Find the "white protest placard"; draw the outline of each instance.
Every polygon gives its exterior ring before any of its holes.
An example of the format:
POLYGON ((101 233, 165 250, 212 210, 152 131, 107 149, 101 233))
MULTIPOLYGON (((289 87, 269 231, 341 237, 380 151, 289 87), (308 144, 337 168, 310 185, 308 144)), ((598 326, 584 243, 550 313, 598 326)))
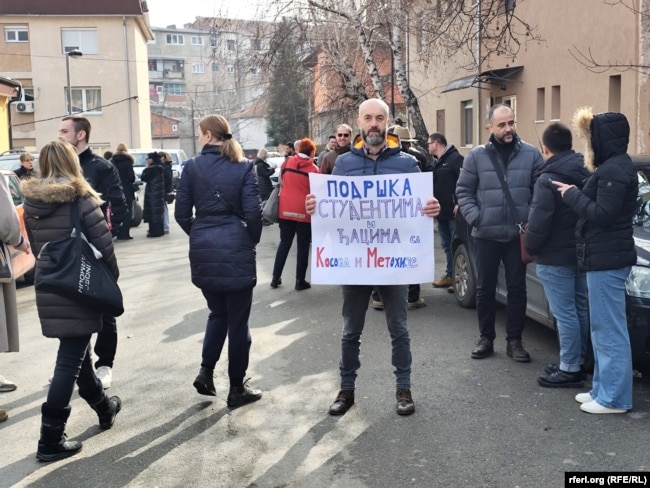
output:
POLYGON ((311 219, 312 232, 311 282, 316 284, 383 285, 412 284, 432 282, 434 277, 434 228, 433 219, 424 215, 422 208, 433 195, 433 181, 431 173, 413 173, 370 176, 338 176, 310 173, 310 192, 316 196, 316 210, 311 219))

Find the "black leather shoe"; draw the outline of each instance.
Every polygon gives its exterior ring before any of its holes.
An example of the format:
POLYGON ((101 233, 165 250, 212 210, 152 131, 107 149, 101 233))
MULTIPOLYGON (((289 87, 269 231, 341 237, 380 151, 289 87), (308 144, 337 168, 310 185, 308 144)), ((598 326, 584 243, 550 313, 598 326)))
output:
POLYGON ((295 290, 298 291, 305 290, 311 288, 311 286, 309 282, 303 279, 304 280, 298 280, 296 281, 295 290))
POLYGON ((493 341, 485 338, 481 338, 480 340, 476 342, 476 346, 471 352, 471 357, 475 359, 482 359, 487 357, 493 354, 494 350, 493 349, 493 341))
MULTIPOLYGON (((559 371, 560 369, 558 364, 550 364, 546 366, 545 365, 544 372, 548 375, 550 375, 559 371)), ((587 380, 587 378, 588 374, 584 365, 580 365, 580 372, 581 380, 583 381, 587 380)))
POLYGON ((410 389, 402 388, 398 388, 396 394, 397 402, 396 411, 398 415, 410 415, 415 412, 415 408, 410 389))
POLYGON ((344 415, 354 403, 354 390, 340 390, 337 395, 335 401, 330 405, 328 413, 334 416, 344 415))
POLYGON ((199 373, 195 379, 193 385, 196 389, 199 394, 209 396, 216 396, 216 391, 213 378, 214 370, 205 367, 201 367, 199 373))
POLYGON ((558 370, 550 374, 544 373, 538 377, 538 384, 544 387, 555 388, 583 388, 584 384, 581 372, 567 372, 560 370, 558 370))
POLYGON ((521 339, 516 339, 508 342, 506 352, 508 357, 512 357, 515 361, 520 362, 530 362, 531 358, 529 353, 524 349, 521 339))
POLYGON ((270 287, 274 289, 275 289, 282 284, 282 282, 280 278, 276 279, 275 278, 271 280, 270 287))
POLYGON ((232 409, 260 400, 262 397, 262 392, 259 390, 251 388, 248 384, 248 380, 246 380, 241 387, 231 386, 229 394, 227 398, 227 406, 232 409))

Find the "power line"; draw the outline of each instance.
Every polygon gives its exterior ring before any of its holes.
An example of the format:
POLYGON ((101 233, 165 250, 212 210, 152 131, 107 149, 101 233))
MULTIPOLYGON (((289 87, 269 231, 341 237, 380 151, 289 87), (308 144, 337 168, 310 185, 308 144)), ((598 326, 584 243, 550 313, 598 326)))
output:
MULTIPOLYGON (((83 112, 76 112, 78 113, 60 115, 44 119, 36 120, 19 124, 12 124, 12 127, 16 127, 44 122, 57 119, 61 119, 69 115, 77 115, 85 113, 83 112)), ((120 100, 112 103, 99 106, 98 109, 102 109, 108 107, 130 100, 134 100, 139 102, 139 98, 137 95, 131 97, 120 100)), ((88 111, 84 112, 87 113, 88 111)))

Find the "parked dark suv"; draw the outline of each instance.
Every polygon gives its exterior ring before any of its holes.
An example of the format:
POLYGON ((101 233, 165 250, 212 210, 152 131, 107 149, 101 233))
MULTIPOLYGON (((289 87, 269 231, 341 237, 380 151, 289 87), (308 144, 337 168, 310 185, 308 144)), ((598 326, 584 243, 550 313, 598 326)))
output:
MULTIPOLYGON (((634 361, 650 362, 650 156, 642 155, 633 155, 632 159, 637 169, 639 188, 636 213, 633 220, 634 228, 634 237, 637 253, 637 262, 626 281, 626 296, 628 323, 634 361)), ((454 292, 457 301, 461 307, 472 308, 476 306, 476 262, 471 235, 471 227, 459 213, 457 220, 456 233, 452 242, 454 292)), ((536 274, 536 264, 532 263, 527 266, 527 316, 551 328, 556 329, 555 319, 551 312, 541 283, 536 274)), ((497 290, 497 300, 505 305, 507 292, 503 265, 499 270, 497 290)))

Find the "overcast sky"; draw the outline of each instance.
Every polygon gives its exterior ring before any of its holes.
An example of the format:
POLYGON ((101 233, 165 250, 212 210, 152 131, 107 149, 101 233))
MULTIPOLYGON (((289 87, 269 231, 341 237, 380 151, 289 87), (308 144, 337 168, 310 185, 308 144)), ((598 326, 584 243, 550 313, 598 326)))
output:
MULTIPOLYGON (((270 0, 147 0, 151 25, 155 27, 164 27, 174 24, 178 27, 194 21, 196 16, 211 17, 219 16, 229 18, 256 19, 262 18, 258 13, 258 5, 268 3, 270 0)), ((262 14, 268 16, 268 6, 262 14)))

